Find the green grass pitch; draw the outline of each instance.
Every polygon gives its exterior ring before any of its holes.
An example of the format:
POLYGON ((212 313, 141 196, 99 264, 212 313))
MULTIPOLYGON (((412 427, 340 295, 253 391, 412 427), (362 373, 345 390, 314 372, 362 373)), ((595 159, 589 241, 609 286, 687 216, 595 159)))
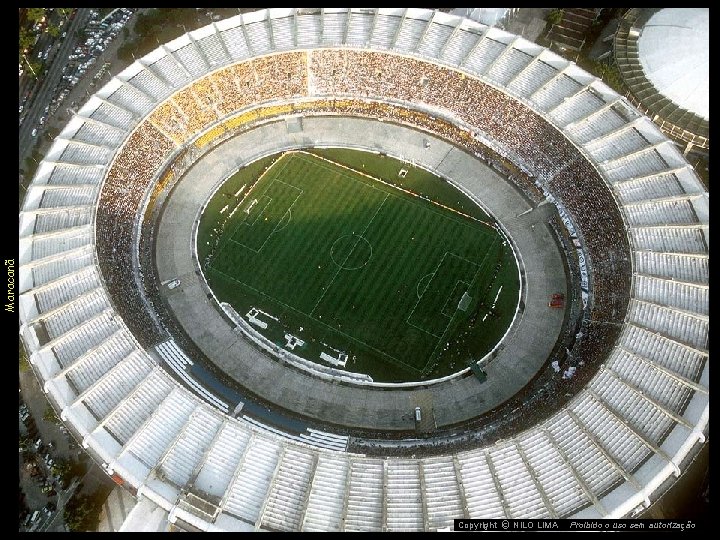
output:
POLYGON ((320 356, 346 358, 345 370, 369 374, 376 381, 422 380, 450 374, 486 354, 503 334, 512 319, 518 297, 517 267, 510 248, 481 209, 456 189, 428 172, 386 156, 351 150, 319 149, 274 155, 247 166, 226 181, 209 202, 198 228, 198 253, 206 279, 220 301, 229 302, 242 317, 253 307, 262 311, 257 317, 268 326, 257 330, 281 347, 287 347, 286 333, 305 341, 292 351, 309 360, 328 365, 320 356))

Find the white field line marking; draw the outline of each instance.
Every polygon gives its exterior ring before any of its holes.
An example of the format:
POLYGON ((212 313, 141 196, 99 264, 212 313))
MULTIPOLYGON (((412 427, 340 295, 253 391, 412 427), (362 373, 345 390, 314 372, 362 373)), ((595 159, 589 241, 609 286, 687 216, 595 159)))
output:
POLYGON ((212 271, 216 272, 237 283, 250 289, 274 302, 283 306, 288 309, 307 317, 336 333, 340 334, 364 347, 372 350, 387 358, 393 362, 401 364, 414 372, 420 373, 417 367, 413 366, 370 345, 362 340, 348 334, 298 309, 288 305, 272 296, 251 286, 244 282, 227 274, 216 268, 211 268, 212 271))
POLYGON ((310 317, 325 295, 340 272, 354 250, 360 240, 368 229, 383 206, 389 196, 387 193, 385 197, 373 215, 371 219, 360 234, 340 266, 316 303, 310 313, 310 317))
POLYGON ((379 178, 326 158, 322 156, 299 150, 298 153, 306 154, 325 161, 334 165, 365 177, 372 180, 420 199, 425 200, 435 205, 471 220, 484 224, 489 227, 494 228, 492 224, 450 207, 442 203, 438 202, 400 186, 385 181, 379 178))
MULTIPOLYGON (((449 255, 458 259, 463 260, 476 267, 476 274, 481 266, 474 262, 468 259, 446 251, 443 256, 443 257, 435 270, 432 274, 433 277, 430 280, 428 284, 423 292, 423 296, 430 286, 435 277, 435 275, 439 270, 447 255, 449 255)), ((419 327, 410 322, 410 320, 422 299, 422 295, 416 303, 411 312, 406 319, 406 323, 412 326, 417 329, 422 331, 437 338, 442 337, 419 327)), ((442 309, 440 314, 446 317, 452 317, 443 314, 442 309)), ((467 283, 461 280, 457 280, 456 285, 457 287, 457 282, 467 283)), ((447 298, 443 308, 443 310, 447 302, 447 298)), ((422 279, 427 276, 423 276, 422 279)), ((470 288, 468 286, 468 291, 470 288)), ((444 328, 447 329, 447 326, 444 328)))
MULTIPOLYGON (((453 310, 451 305, 452 315, 448 315, 445 313, 446 309, 454 296, 457 288, 459 284, 464 284, 466 287, 465 291, 462 292, 466 293, 469 288, 469 284, 465 281, 458 279, 455 284, 451 293, 447 298, 445 303, 441 309, 440 314, 446 317, 452 317, 457 309, 458 304, 459 306, 460 299, 456 304, 453 310)), ((462 299, 462 295, 460 298, 462 299)))
MULTIPOLYGON (((445 335, 453 320, 458 311, 456 310, 452 317, 450 319, 441 337, 438 341, 422 371, 424 373, 428 365, 433 359, 435 355, 437 348, 444 340, 445 335)), ((494 239, 491 245, 485 254, 481 263, 477 265, 478 269, 475 273, 468 289, 471 290, 481 270, 484 266, 488 256, 491 251, 494 247, 497 240, 498 239, 494 239)))
MULTIPOLYGON (((263 177, 270 172, 271 169, 288 154, 283 154, 272 162, 267 168, 247 190, 244 194, 242 198, 238 201, 237 205, 227 218, 226 225, 229 226, 231 219, 235 213, 242 205, 254 188, 263 177)), ((216 258, 220 256, 225 247, 232 238, 236 232, 244 222, 244 220, 238 220, 233 229, 229 234, 223 236, 222 240, 213 254, 211 254, 211 259, 209 265, 211 269, 216 258)), ((281 172, 287 167, 287 159, 283 164, 281 172)))

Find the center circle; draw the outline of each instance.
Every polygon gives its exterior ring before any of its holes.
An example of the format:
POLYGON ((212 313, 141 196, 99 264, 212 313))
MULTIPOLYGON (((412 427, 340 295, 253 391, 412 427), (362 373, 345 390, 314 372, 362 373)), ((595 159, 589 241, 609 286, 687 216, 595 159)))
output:
POLYGON ((197 229, 197 257, 201 272, 221 311, 251 340, 299 369, 362 384, 406 384, 436 381, 459 374, 490 354, 514 321, 520 293, 520 282, 516 256, 490 215, 474 199, 430 170, 393 156, 349 147, 306 147, 271 153, 250 161, 221 181, 206 200, 197 229))
POLYGON ((342 270, 358 270, 366 266, 372 255, 372 247, 368 240, 361 235, 353 233, 348 235, 344 235, 338 238, 333 244, 331 248, 331 257, 334 263, 342 270))

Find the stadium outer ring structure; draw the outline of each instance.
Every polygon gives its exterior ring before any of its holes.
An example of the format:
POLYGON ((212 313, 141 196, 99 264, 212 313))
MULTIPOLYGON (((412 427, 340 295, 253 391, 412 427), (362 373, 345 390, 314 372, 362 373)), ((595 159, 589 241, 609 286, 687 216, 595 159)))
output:
POLYGON ((680 153, 650 122, 604 84, 553 53, 511 34, 444 13, 412 9, 266 10, 227 19, 182 36, 138 60, 95 94, 66 126, 37 170, 20 215, 20 331, 34 370, 64 421, 93 457, 119 480, 169 513, 169 520, 204 530, 435 530, 450 526, 455 517, 620 517, 632 515, 661 496, 694 458, 709 429, 708 350, 708 195, 680 153), (220 67, 275 51, 341 47, 393 51, 453 68, 503 91, 555 127, 594 164, 615 199, 627 228, 632 256, 631 296, 618 340, 597 375, 555 415, 529 430, 491 446, 424 458, 373 458, 326 449, 245 425, 203 402, 171 379, 148 355, 114 311, 101 280, 93 226, 100 187, 116 156, 132 139, 133 128, 161 102, 185 85, 170 86, 163 70, 171 65, 193 79, 220 67), (131 82, 143 73, 166 84, 158 97, 131 82), (107 136, 92 143, 76 135, 88 125, 107 136), (518 84, 530 73, 545 73, 545 79, 533 77, 534 88, 518 84), (122 100, 123 91, 146 96, 132 104, 122 100), (116 111, 115 123, 101 112, 116 111), (119 401, 101 405, 114 394, 119 401))

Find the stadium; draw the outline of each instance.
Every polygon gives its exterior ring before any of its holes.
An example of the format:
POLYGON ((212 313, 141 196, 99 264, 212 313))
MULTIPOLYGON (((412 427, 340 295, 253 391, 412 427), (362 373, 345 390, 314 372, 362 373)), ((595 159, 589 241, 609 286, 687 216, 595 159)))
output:
POLYGON ((709 434, 709 196, 692 168, 654 123, 601 81, 551 51, 515 35, 461 17, 423 9, 267 9, 233 17, 185 34, 137 60, 89 98, 66 125, 37 169, 20 214, 19 297, 20 333, 43 389, 73 435, 114 480, 138 497, 137 513, 160 515, 182 530, 429 531, 451 528, 455 518, 634 518, 666 492, 693 461, 709 434))

